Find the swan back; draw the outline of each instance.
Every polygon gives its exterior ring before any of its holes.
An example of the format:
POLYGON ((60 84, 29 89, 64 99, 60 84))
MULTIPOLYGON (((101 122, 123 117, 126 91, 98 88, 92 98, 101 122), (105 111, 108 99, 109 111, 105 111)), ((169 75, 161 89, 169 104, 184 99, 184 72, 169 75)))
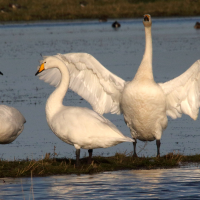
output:
POLYGON ((0 105, 0 121, 1 125, 0 134, 0 143, 2 144, 6 144, 10 143, 16 139, 23 130, 24 126, 24 124, 26 121, 22 114, 16 109, 15 108, 4 105, 0 105))

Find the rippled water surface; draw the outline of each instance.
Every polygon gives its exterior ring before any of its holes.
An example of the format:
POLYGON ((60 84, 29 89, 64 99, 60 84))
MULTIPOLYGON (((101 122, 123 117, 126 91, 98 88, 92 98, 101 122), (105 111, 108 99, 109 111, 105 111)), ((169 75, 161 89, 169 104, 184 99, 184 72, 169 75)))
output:
POLYGON ((192 166, 189 168, 169 169, 151 170, 140 170, 111 172, 107 172, 93 175, 80 175, 56 176, 37 178, 25 178, 11 179, 13 178, 0 179, 0 199, 11 199, 15 200, 20 199, 93 199, 200 199, 200 170, 198 166, 192 166))

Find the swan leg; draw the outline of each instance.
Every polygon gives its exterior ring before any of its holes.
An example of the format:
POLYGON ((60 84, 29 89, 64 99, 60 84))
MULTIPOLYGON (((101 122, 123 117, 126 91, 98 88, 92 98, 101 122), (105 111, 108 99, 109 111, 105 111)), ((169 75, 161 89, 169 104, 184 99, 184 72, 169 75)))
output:
POLYGON ((134 152, 133 157, 137 157, 136 149, 136 145, 137 141, 136 138, 134 143, 133 141, 134 152))
POLYGON ((80 162, 79 164, 80 153, 80 149, 76 149, 76 166, 79 166, 80 162))
POLYGON ((160 143, 161 145, 160 140, 156 140, 157 150, 157 157, 160 157, 160 143))
POLYGON ((93 149, 89 149, 88 151, 89 155, 88 160, 88 164, 91 164, 92 160, 92 157, 93 149))

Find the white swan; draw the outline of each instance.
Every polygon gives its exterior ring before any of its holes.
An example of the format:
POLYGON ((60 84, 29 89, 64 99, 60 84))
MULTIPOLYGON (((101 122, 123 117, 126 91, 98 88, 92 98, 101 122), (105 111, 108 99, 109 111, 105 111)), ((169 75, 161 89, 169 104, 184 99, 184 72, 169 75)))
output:
POLYGON ((60 70, 61 76, 61 80, 58 86, 54 92, 50 96, 47 101, 46 106, 46 116, 48 124, 52 131, 63 141, 69 144, 74 146, 76 149, 76 163, 78 166, 80 154, 80 148, 89 149, 89 162, 91 162, 92 153, 92 149, 97 148, 107 148, 118 144, 124 142, 134 142, 134 140, 128 137, 125 137, 110 121, 106 119, 102 116, 95 112, 87 108, 75 107, 67 106, 63 106, 62 102, 68 88, 70 79, 68 70, 65 63, 61 60, 55 56, 51 56, 44 59, 36 75, 48 69, 55 68, 60 70))
MULTIPOLYGON (((84 53, 79 53, 59 54, 55 56, 62 60, 68 68, 70 73, 70 79, 69 88, 77 93, 90 103, 94 110, 100 114, 108 113, 117 114, 123 114, 127 125, 130 129, 131 135, 135 139, 134 146, 134 154, 136 157, 136 139, 144 141, 149 141, 156 140, 157 148, 157 156, 160 156, 160 141, 163 130, 167 127, 167 115, 175 119, 182 116, 183 113, 188 115, 195 120, 197 118, 199 110, 200 73, 200 60, 196 61, 185 73, 174 79, 165 83, 156 84, 153 78, 152 65, 152 56, 151 15, 144 15, 144 22, 146 42, 145 52, 139 69, 132 81, 126 82, 109 71, 98 62, 95 58, 88 54, 84 53)), ((61 77, 59 70, 55 69, 42 74, 39 78, 55 86, 59 84, 61 77)))
MULTIPOLYGON (((16 109, 15 108, 4 105, 0 105, 0 144, 7 144, 13 142, 20 134, 23 130, 24 128, 24 124, 26 121, 22 114, 16 109)), ((2 76, 3 74, 0 71, 0 73, 2 76)))

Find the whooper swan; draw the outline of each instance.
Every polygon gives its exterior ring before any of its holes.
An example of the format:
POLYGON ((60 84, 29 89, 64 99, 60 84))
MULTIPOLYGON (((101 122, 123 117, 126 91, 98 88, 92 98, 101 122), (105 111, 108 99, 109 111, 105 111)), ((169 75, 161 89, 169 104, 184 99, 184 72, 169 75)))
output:
MULTIPOLYGON (((8 144, 12 142, 20 135, 24 128, 24 124, 26 121, 22 114, 16 109, 15 108, 4 105, 0 105, 0 144, 8 144)), ((2 76, 3 74, 0 71, 0 73, 2 76)))
MULTIPOLYGON (((144 141, 151 141, 156 140, 157 148, 157 156, 160 156, 160 141, 163 131, 167 126, 167 115, 175 119, 182 116, 183 113, 188 115, 195 120, 197 118, 199 110, 200 72, 200 60, 196 61, 188 70, 178 77, 165 83, 156 84, 154 80, 152 69, 152 42, 151 27, 152 23, 150 15, 146 14, 143 22, 145 30, 146 44, 144 55, 138 70, 132 81, 126 82, 109 71, 98 62, 95 58, 88 54, 84 53, 79 53, 59 54, 55 56, 62 60, 66 65, 70 73, 70 79, 69 88, 77 93, 90 103, 94 110, 100 114, 108 113, 117 114, 123 114, 126 123, 130 130, 132 136, 135 140, 134 144, 134 156, 136 156, 136 145, 137 139, 144 141)), ((61 77, 59 70, 55 69, 51 71, 47 71, 39 77, 41 79, 55 86, 59 84, 61 77)))
POLYGON ((69 144, 74 146, 76 149, 76 164, 79 165, 80 148, 88 149, 89 155, 89 162, 91 162, 92 153, 92 149, 97 148, 107 148, 118 144, 124 142, 134 142, 134 140, 128 137, 126 137, 108 120, 94 111, 87 108, 64 106, 62 103, 65 95, 68 89, 70 78, 68 70, 65 63, 59 58, 55 56, 51 56, 44 59, 39 69, 36 74, 43 73, 51 69, 58 69, 61 74, 61 80, 59 84, 55 90, 50 96, 47 101, 46 106, 46 116, 47 122, 52 131, 63 141, 69 144))

